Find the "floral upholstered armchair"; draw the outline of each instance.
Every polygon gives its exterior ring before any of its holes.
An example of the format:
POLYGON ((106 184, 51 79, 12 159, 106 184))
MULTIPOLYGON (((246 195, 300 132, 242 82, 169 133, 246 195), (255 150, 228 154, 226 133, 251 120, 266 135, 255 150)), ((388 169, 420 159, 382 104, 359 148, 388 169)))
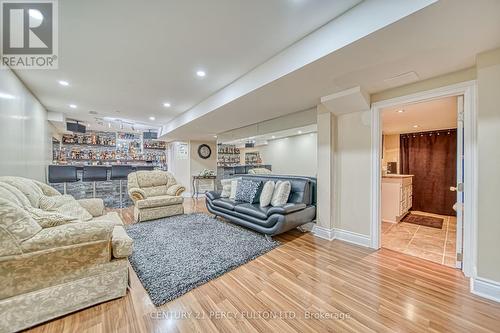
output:
POLYGON ((18 331, 59 316, 125 295, 128 282, 128 257, 132 252, 133 241, 126 233, 119 215, 115 212, 106 214, 102 199, 90 199, 76 200, 70 196, 61 194, 50 186, 34 180, 18 177, 0 177, 0 286, 0 332, 18 331))
POLYGON ((134 217, 136 222, 152 220, 175 215, 179 215, 184 213, 182 193, 185 191, 185 187, 177 183, 173 175, 169 172, 156 170, 154 171, 139 171, 128 174, 128 192, 130 197, 134 203, 134 217))

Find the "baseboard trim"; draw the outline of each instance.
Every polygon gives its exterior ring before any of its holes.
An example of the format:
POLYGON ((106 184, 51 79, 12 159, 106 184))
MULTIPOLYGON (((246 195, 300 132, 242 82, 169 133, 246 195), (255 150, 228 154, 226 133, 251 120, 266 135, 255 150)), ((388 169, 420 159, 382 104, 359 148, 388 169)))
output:
POLYGON ((312 232, 314 235, 314 236, 328 240, 330 240, 330 241, 334 239, 334 229, 328 229, 320 226, 314 225, 313 229, 312 227, 312 232))
POLYGON ((328 240, 332 240, 336 239, 358 245, 366 247, 371 247, 371 237, 361 234, 345 230, 335 228, 333 229, 329 229, 319 226, 315 225, 312 230, 313 234, 318 237, 328 240))
POLYGON ((334 229, 334 239, 336 239, 348 242, 354 244, 366 247, 370 247, 371 245, 371 239, 369 236, 349 231, 340 229, 334 229))
POLYGON ((496 302, 500 302, 500 283, 495 281, 483 278, 477 277, 475 278, 471 278, 471 292, 476 295, 496 302))

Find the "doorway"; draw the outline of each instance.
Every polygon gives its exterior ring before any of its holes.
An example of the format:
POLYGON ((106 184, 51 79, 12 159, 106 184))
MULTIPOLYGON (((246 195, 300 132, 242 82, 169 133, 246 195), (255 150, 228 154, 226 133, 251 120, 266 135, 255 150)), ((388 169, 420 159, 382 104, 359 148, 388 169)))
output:
POLYGON ((464 103, 460 95, 407 104, 395 105, 381 110, 382 124, 382 152, 381 199, 381 247, 451 267, 457 267, 456 254, 463 252, 457 246, 456 218, 457 196, 456 192, 458 169, 457 159, 459 146, 463 146, 458 137, 459 126, 458 121, 458 103, 464 103))
POLYGON ((383 143, 382 136, 382 111, 388 108, 425 102, 450 97, 456 97, 457 103, 457 142, 463 142, 462 146, 457 144, 457 182, 456 186, 450 186, 450 190, 455 190, 456 200, 455 206, 456 210, 456 266, 461 269, 466 276, 472 276, 475 263, 475 257, 477 225, 477 183, 476 118, 476 81, 469 81, 453 85, 373 103, 371 110, 372 144, 372 198, 371 231, 371 247, 378 250, 382 245, 382 176, 383 171, 382 166, 383 143))

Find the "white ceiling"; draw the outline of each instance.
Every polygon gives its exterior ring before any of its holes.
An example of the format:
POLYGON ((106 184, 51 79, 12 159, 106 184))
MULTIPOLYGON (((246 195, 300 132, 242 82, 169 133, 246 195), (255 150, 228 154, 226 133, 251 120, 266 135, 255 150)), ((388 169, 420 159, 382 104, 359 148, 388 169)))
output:
POLYGON ((267 144, 269 141, 281 139, 299 135, 304 135, 318 132, 316 123, 311 125, 301 126, 279 131, 272 132, 260 135, 251 136, 235 140, 222 141, 218 141, 218 143, 228 144, 232 144, 238 147, 244 147, 245 143, 249 141, 254 142, 256 146, 263 145, 267 144))
POLYGON ((394 87, 394 83, 386 80, 396 76, 414 71, 421 80, 474 66, 477 54, 500 46, 500 1, 480 0, 475 1, 463 0, 440 0, 440 1, 316 61, 248 93, 198 118, 190 119, 190 122, 171 131, 168 136, 186 138, 218 133, 316 106, 319 102, 320 97, 359 85, 370 94, 394 87))
POLYGON ((382 130, 384 134, 395 134, 419 132, 432 130, 457 128, 457 97, 446 97, 448 98, 439 99, 418 103, 387 108, 382 110, 382 130), (404 111, 402 113, 397 111, 404 111), (418 126, 416 129, 414 126, 418 126))
POLYGON ((362 1, 360 0, 210 0, 166 0, 162 1, 110 0, 65 0, 59 2, 59 70, 17 70, 17 74, 45 106, 50 111, 65 112, 68 117, 92 122, 94 117, 87 114, 91 110, 97 111, 99 117, 108 117, 146 123, 158 127, 221 89, 277 53, 362 1), (195 71, 202 68, 208 74, 204 79, 197 78, 195 71), (63 87, 58 84, 58 80, 68 80, 71 86, 63 87), (75 111, 67 106, 72 103, 79 106, 75 111), (171 108, 163 108, 162 103, 169 101, 171 108), (155 121, 148 120, 150 116, 155 116, 155 121))

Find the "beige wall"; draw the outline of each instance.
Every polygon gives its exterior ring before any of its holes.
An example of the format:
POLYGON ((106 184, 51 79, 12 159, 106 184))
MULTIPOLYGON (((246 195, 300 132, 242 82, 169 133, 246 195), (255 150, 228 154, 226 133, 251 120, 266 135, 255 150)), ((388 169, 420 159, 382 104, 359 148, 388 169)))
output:
POLYGON ((388 162, 397 162, 397 172, 399 173, 400 148, 400 134, 393 134, 391 135, 384 135, 383 148, 382 171, 386 171, 388 162))
POLYGON ((186 195, 192 193, 192 176, 197 174, 204 169, 210 169, 216 171, 216 163, 217 149, 216 142, 196 141, 191 141, 187 142, 173 142, 169 144, 168 153, 169 170, 175 175, 177 182, 185 186, 187 191, 186 195), (198 154, 198 147, 202 144, 208 144, 212 151, 210 158, 206 159, 200 158, 198 154), (184 158, 180 158, 178 151, 181 144, 187 144, 188 155, 184 158))
POLYGON ((336 198, 334 191, 335 174, 333 172, 333 160, 335 144, 333 132, 336 125, 336 120, 334 116, 326 110, 323 105, 318 105, 317 110, 317 124, 318 128, 317 139, 317 172, 318 176, 317 189, 317 225, 322 228, 329 230, 333 229, 333 213, 336 209, 336 205, 333 199, 336 198))
POLYGON ((217 146, 215 141, 211 142, 195 141, 190 141, 190 171, 191 175, 196 175, 204 169, 208 169, 216 171, 217 164, 216 160, 217 152, 217 146), (205 144, 209 146, 212 152, 211 156, 207 159, 203 159, 199 157, 198 153, 198 149, 201 144, 205 144))
POLYGON ((349 231, 368 236, 370 235, 371 179, 371 135, 370 114, 369 110, 341 115, 336 117, 336 126, 334 130, 334 149, 335 177, 334 186, 336 195, 332 198, 337 202, 333 204, 338 208, 334 212, 334 228, 349 231))
POLYGON ((498 212, 500 187, 500 151, 499 147, 500 137, 500 49, 491 52, 478 55, 477 60, 478 104, 478 152, 479 166, 478 221, 478 227, 477 272, 478 276, 500 282, 500 221, 498 212))
POLYGON ((45 109, 16 76, 11 70, 3 69, 0 76, 0 92, 3 96, 0 100, 0 175, 10 175, 27 177, 42 181, 46 181, 46 170, 51 158, 51 138, 48 128, 47 113, 45 109))

